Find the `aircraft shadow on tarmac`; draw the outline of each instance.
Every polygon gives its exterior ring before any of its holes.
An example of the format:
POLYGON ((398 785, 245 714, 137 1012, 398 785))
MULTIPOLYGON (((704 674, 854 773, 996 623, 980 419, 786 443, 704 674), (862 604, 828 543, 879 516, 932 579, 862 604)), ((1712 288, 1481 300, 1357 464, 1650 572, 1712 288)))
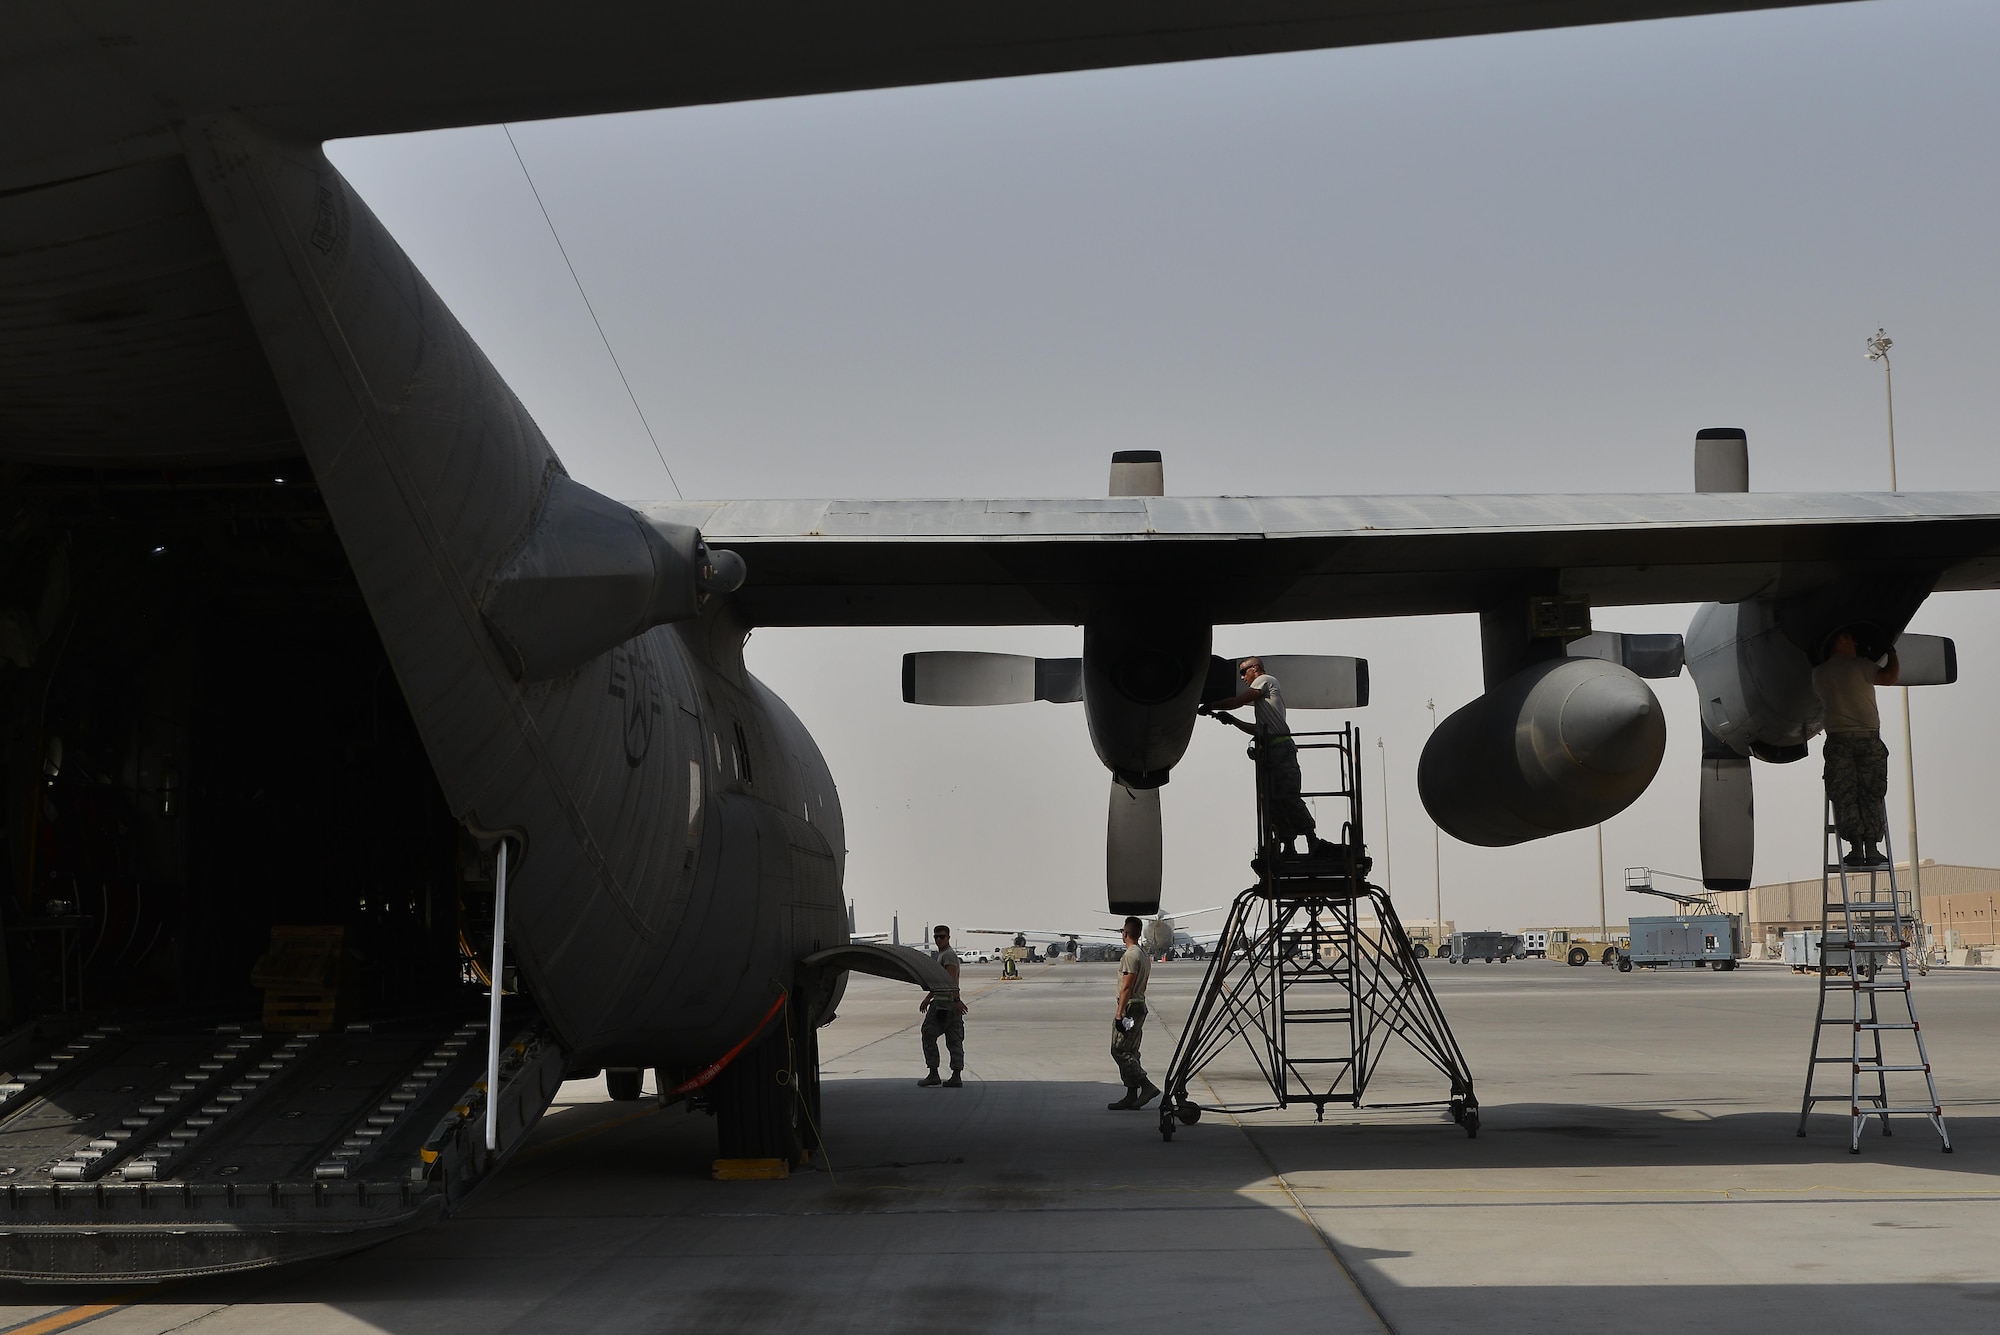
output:
MULTIPOLYGON (((383 1332, 931 1329, 943 1302, 956 1332, 1030 1328, 1014 1298, 1055 1281, 1046 1266, 1101 1264, 1107 1210, 1126 1215, 1140 1244, 1191 1247, 1137 1309, 1070 1286, 1064 1326, 1183 1313, 1218 1296, 1216 1285, 1265 1286, 1241 1271, 1240 1248, 1256 1245, 1279 1257, 1309 1257, 1296 1210, 1268 1184, 1273 1166, 1302 1191, 1402 1177, 1405 1185, 1443 1171, 1544 1169, 1551 1190, 1605 1190, 1603 1172, 1565 1184, 1563 1170, 1840 1166, 1936 1167, 1981 1178, 2000 1177, 2000 1115, 1951 1115, 1958 1152, 1946 1158, 1923 1122, 1905 1120, 1889 1140, 1871 1133, 1859 1158, 1847 1154, 1844 1119, 1821 1114, 1804 1140, 1795 1135, 1796 1114, 1759 1110, 1699 1120, 1655 1110, 1545 1103, 1488 1104, 1481 1136, 1472 1141, 1440 1115, 1331 1113, 1325 1125, 1257 1119, 1245 1129, 1213 1115, 1162 1144, 1154 1113, 1106 1113, 1107 1081, 972 1081, 960 1091, 917 1090, 908 1079, 835 1079, 824 1087, 830 1173, 819 1167, 771 1184, 711 1182, 712 1128, 706 1116, 633 1104, 582 1103, 554 1111, 519 1158, 452 1220, 340 1260, 177 1282, 148 1292, 0 1287, 0 1327, 50 1305, 130 1300, 135 1331, 175 1327, 190 1307, 284 1305, 290 1330, 319 1331, 299 1305, 326 1307, 324 1330, 349 1329, 356 1318, 383 1332), (940 1247, 948 1277, 885 1265, 867 1246, 899 1254, 909 1238, 940 1247), (1200 1246, 1239 1248, 1204 1272, 1200 1246), (858 1304, 877 1313, 870 1326, 853 1324, 858 1304), (755 1283, 727 1276, 752 1259, 755 1283)), ((1477 1327, 1459 1289, 1403 1287, 1379 1265, 1409 1252, 1343 1243, 1340 1254, 1398 1330, 1594 1328, 1590 1312, 1701 1312, 1709 1330, 1749 1329, 1821 1291, 1813 1284, 1645 1287, 1520 1285, 1483 1293, 1477 1327)), ((1942 1323, 2000 1317, 1994 1284, 1842 1284, 1843 1301, 1889 1312, 1953 1299, 1942 1323)), ((1824 1169, 1796 1182, 1840 1186, 1824 1169)), ((1759 1191, 1784 1196, 1782 1173, 1759 1191)), ((1313 1302, 1352 1301, 1329 1288, 1313 1302)))
POLYGON ((1258 1120, 1249 1130, 1283 1172, 1335 1172, 1362 1167, 1377 1171, 1483 1167, 1498 1169, 1646 1168, 1694 1165, 1770 1167, 1815 1163, 1855 1164, 1891 1159, 1900 1166, 1920 1165, 2000 1178, 2000 1158, 1990 1150, 2000 1132, 2000 1115, 1969 1115, 1947 1106, 1946 1114, 1955 1152, 1946 1157, 1934 1132, 1921 1117, 1893 1118, 1893 1134, 1885 1138, 1874 1121, 1863 1134, 1859 1159, 1849 1151, 1849 1119, 1821 1109, 1812 1116, 1804 1138, 1797 1136, 1797 1111, 1762 1111, 1696 1115, 1593 1105, 1523 1103, 1484 1106, 1480 1137, 1462 1148, 1435 1144, 1450 1125, 1370 1124, 1367 1112, 1330 1114, 1325 1126, 1258 1120))

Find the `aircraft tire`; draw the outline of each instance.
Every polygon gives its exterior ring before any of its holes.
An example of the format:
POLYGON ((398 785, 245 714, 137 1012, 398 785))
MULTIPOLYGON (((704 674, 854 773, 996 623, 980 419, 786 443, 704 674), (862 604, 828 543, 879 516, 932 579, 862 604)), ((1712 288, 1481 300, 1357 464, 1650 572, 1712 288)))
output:
POLYGON ((717 1078, 714 1088, 720 1158, 782 1158, 794 1165, 804 1165, 817 1145, 817 1126, 821 1113, 817 1030, 819 1017, 795 991, 782 1023, 753 1048, 743 1053, 717 1078))
POLYGON ((640 1098, 642 1094, 643 1070, 638 1068, 610 1068, 604 1072, 609 1096, 615 1101, 633 1101, 640 1098))
POLYGON ((725 1159, 781 1159, 796 1166, 806 1145, 799 1095, 794 1087, 785 1029, 780 1028, 740 1055, 718 1075, 713 1085, 718 1138, 718 1157, 725 1159))

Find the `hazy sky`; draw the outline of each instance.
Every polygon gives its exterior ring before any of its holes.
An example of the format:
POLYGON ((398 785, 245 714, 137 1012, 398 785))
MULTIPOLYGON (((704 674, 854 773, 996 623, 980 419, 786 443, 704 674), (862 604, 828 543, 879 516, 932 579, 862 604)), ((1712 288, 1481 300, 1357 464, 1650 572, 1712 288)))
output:
MULTIPOLYGON (((1102 495, 1113 449, 1159 447, 1175 494, 1685 491, 1699 427, 1746 427, 1757 490, 1887 489, 1883 384, 1862 343, 1881 324, 1896 338, 1897 441, 1904 489, 2000 489, 2000 259, 1997 254, 2000 8, 1977 0, 1880 0, 1833 7, 515 125, 520 151, 682 488, 689 497, 1102 495)), ((899 703, 899 655, 917 647, 1076 654, 1073 628, 758 631, 749 659, 816 732, 840 783, 848 821, 849 885, 864 929, 947 919, 959 926, 1100 925, 1105 784, 1076 706, 931 711, 899 703)), ((500 128, 487 128, 336 144, 329 150, 535 413, 574 476, 625 500, 673 494, 500 128)), ((1375 665, 1376 703, 1354 716, 1369 740, 1371 822, 1379 845, 1386 757, 1390 878, 1405 917, 1430 916, 1433 836, 1413 789, 1430 697, 1443 717, 1479 691, 1476 625, 1457 618, 1222 628, 1217 652, 1358 652, 1375 665)), ((1924 854, 2000 866, 1989 792, 2000 735, 2000 599, 1934 597, 1914 627, 1959 639, 1962 683, 1913 693, 1924 854)), ((1205 723, 1166 793, 1169 907, 1219 904, 1249 881, 1250 773, 1235 734, 1205 723)), ((1444 912, 1468 927, 1596 921, 1595 840, 1587 831, 1498 852, 1442 841, 1444 912)), ((1685 679, 1656 683, 1673 728, 1665 767, 1649 794, 1604 829, 1612 918, 1655 910, 1619 890, 1626 864, 1696 872, 1694 690, 1685 679)), ((1756 766, 1760 881, 1814 874, 1818 756, 1791 767, 1756 766)), ((1683 630, 1690 607, 1598 611, 1605 629, 1683 630)), ((1890 805, 1902 838, 1900 763, 1890 805)))

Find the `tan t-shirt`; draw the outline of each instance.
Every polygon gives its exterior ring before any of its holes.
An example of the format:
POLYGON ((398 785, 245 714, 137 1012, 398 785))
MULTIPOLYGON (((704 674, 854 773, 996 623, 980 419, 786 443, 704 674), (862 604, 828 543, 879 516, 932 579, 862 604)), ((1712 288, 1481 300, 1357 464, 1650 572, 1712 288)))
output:
POLYGON ((1131 995, 1127 998, 1128 1002, 1143 1002, 1146 998, 1146 992, 1152 962, 1146 949, 1140 945, 1133 945, 1126 949, 1121 960, 1120 975, 1133 975, 1134 981, 1131 995))
POLYGON ((1253 704, 1256 736, 1268 738, 1283 738, 1289 736, 1285 706, 1280 685, 1274 677, 1266 673, 1253 680, 1250 687, 1265 694, 1253 704))
MULTIPOLYGON (((962 962, 955 950, 948 948, 935 954, 935 960, 940 966, 948 969, 955 966, 962 966, 962 962)), ((933 991, 931 995, 936 1000, 956 1000, 959 994, 958 988, 954 987, 947 990, 933 991)))
POLYGON ((1825 709, 1824 729, 1828 733, 1876 733, 1881 726, 1875 696, 1874 678, 1880 669, 1876 662, 1857 656, 1832 656, 1812 671, 1812 684, 1825 709))

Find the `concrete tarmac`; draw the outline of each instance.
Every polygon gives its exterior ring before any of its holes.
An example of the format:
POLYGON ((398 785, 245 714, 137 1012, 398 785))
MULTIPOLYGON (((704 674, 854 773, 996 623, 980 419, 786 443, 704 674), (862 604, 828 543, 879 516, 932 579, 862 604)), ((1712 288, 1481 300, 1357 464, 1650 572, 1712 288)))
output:
MULTIPOLYGON (((824 1166, 772 1183, 711 1182, 712 1122, 682 1109, 607 1101, 601 1082, 573 1082, 514 1163, 449 1222, 342 1260, 160 1287, 143 1293, 0 1288, 0 1329, 43 1335, 88 1323, 92 1335, 380 1332, 402 1335, 514 1332, 944 1332, 1190 1329, 1246 1333, 1294 1323, 1331 1332, 1762 1331, 1785 1324, 1989 1332, 2000 1326, 2000 973, 1938 971, 1916 993, 1957 1152, 1946 1156, 1923 1121, 1906 1119, 1849 1155, 1845 1119, 1825 1112, 1795 1136, 1815 982, 1777 968, 1670 974, 1521 962, 1429 967, 1474 1072, 1484 1125, 1472 1140, 1438 1111, 1209 1115, 1163 1144, 1154 1113, 1108 1112, 1113 965, 1028 966, 1018 984, 970 968, 967 1088, 921 1090, 914 991, 857 978, 824 1040, 824 1166)), ((1203 966, 1157 965, 1146 1048, 1155 1075, 1163 1070, 1203 966)), ((1440 1080, 1393 1054, 1375 1087, 1383 1098, 1442 1096, 1440 1080)), ((1255 1096, 1240 1049, 1191 1092, 1204 1102, 1255 1096)))

